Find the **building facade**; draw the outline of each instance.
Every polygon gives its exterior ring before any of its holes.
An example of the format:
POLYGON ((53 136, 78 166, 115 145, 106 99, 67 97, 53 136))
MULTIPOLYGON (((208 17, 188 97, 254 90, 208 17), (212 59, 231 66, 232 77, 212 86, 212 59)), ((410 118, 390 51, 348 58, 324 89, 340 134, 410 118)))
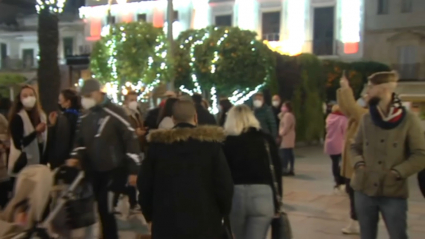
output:
MULTIPOLYGON (((285 54, 293 55, 301 53, 312 53, 321 57, 336 58, 350 61, 363 58, 363 16, 364 0, 174 0, 174 12, 173 35, 177 37, 179 32, 192 28, 197 29, 213 25, 218 26, 235 26, 245 29, 254 31, 258 33, 258 38, 267 41, 269 46, 285 54)), ((152 22, 154 26, 166 29, 167 15, 167 1, 114 0, 111 7, 112 23, 139 21, 152 22)), ((92 42, 101 38, 103 28, 108 25, 108 0, 86 0, 86 6, 80 9, 80 15, 86 22, 85 36, 87 41, 92 42)))

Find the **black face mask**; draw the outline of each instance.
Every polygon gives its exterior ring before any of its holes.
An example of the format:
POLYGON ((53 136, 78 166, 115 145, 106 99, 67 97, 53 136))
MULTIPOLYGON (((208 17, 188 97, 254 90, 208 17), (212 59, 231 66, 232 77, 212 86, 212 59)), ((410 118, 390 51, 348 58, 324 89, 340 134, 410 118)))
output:
POLYGON ((369 100, 368 104, 371 106, 375 106, 378 105, 381 100, 381 98, 376 96, 374 97, 373 97, 369 100))
POLYGON ((61 112, 65 111, 66 109, 67 108, 63 108, 59 103, 58 106, 58 107, 61 112))

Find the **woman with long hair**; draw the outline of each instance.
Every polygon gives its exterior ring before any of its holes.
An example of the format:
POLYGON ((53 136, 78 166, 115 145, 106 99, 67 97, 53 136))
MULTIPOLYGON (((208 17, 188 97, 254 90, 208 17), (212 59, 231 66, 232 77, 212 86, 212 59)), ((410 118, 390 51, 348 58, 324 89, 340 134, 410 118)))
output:
POLYGON ((49 128, 49 144, 48 161, 52 169, 54 169, 64 164, 68 158, 73 148, 74 139, 78 120, 80 113, 80 100, 77 92, 71 89, 66 89, 61 91, 58 101, 60 112, 54 112, 50 113, 49 118, 50 127, 49 128))
POLYGON ((281 139, 280 144, 280 148, 279 150, 282 161, 283 170, 285 171, 283 175, 290 176, 294 176, 294 164, 295 158, 293 150, 295 146, 296 132, 296 121, 295 117, 293 113, 292 105, 289 101, 282 104, 281 110, 281 114, 279 116, 280 120, 279 129, 279 136, 281 139), (289 169, 287 168, 289 163, 289 169))
POLYGON ((11 109, 9 113, 9 133, 11 138, 8 168, 9 174, 14 178, 20 170, 15 165, 19 160, 22 153, 26 154, 27 162, 26 166, 28 165, 41 164, 48 164, 45 155, 47 143, 46 116, 40 105, 35 89, 28 85, 26 85, 21 88, 14 101, 11 109))
POLYGON ((221 99, 219 102, 220 114, 219 112, 218 118, 218 122, 220 126, 224 126, 228 112, 233 106, 229 99, 225 98, 227 99, 221 99))
POLYGON ((164 107, 162 107, 159 115, 158 122, 158 129, 171 129, 174 127, 174 123, 172 119, 173 112, 173 108, 174 104, 179 100, 176 98, 170 98, 166 100, 164 107))
POLYGON ((234 187, 234 194, 230 219, 231 225, 236 239, 265 239, 272 220, 279 207, 275 193, 282 195, 281 174, 281 166, 276 143, 274 138, 270 135, 261 131, 259 122, 250 108, 245 105, 238 105, 229 110, 224 127, 227 137, 224 143, 224 152, 230 168, 235 186, 234 187), (273 163, 275 176, 278 183, 278 192, 274 192, 273 187, 272 171, 269 165, 270 160, 273 163))

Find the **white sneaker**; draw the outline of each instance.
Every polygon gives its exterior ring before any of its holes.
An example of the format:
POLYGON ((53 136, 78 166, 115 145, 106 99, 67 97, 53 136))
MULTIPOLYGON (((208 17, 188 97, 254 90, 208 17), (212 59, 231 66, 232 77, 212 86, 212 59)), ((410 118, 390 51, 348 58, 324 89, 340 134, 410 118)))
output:
POLYGON ((358 221, 357 221, 350 219, 350 221, 347 227, 343 228, 342 231, 343 234, 350 235, 359 234, 360 232, 358 221))

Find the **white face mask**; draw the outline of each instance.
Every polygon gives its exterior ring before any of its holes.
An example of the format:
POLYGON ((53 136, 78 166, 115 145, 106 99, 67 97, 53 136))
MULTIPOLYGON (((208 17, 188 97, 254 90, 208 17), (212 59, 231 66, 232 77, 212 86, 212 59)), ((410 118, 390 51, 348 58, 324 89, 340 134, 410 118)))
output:
POLYGON ((276 101, 272 101, 272 105, 277 108, 278 106, 279 108, 280 102, 281 101, 274 100, 276 101))
POLYGON ((81 100, 81 104, 83 108, 87 110, 95 106, 96 105, 96 101, 94 99, 90 98, 83 97, 81 100))
POLYGON ((263 103, 261 100, 255 100, 253 103, 253 104, 255 108, 259 108, 262 107, 263 103))
POLYGON ((22 101, 23 106, 26 108, 32 108, 34 107, 37 100, 36 99, 34 96, 29 96, 25 98, 22 101))
POLYGON ((135 101, 133 101, 128 104, 128 108, 131 110, 136 111, 138 110, 138 103, 135 101))

